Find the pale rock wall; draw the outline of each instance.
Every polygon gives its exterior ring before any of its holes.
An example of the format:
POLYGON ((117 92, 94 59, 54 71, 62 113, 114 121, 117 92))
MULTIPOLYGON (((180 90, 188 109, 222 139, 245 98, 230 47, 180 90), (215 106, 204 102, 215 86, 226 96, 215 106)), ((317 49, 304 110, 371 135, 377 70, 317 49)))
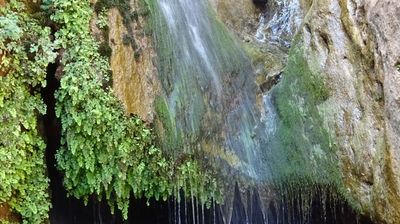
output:
POLYGON ((110 30, 109 35, 109 44, 112 50, 112 54, 110 59, 111 69, 113 73, 113 89, 118 98, 121 100, 126 108, 127 113, 137 114, 143 119, 149 122, 153 120, 154 116, 153 103, 155 96, 159 91, 157 75, 155 68, 152 62, 154 54, 151 44, 151 38, 149 37, 137 35, 141 28, 137 28, 137 24, 131 24, 135 33, 135 39, 139 49, 134 49, 128 44, 123 44, 123 37, 127 32, 123 24, 121 16, 117 9, 111 9, 108 16, 110 30))
MULTIPOLYGON (((107 11, 108 36, 108 40, 105 40, 101 30, 96 25, 98 19, 96 15, 91 23, 91 28, 94 36, 100 41, 105 41, 111 49, 110 64, 112 72, 112 90, 122 103, 128 115, 137 115, 149 123, 153 122, 155 114, 153 105, 153 101, 160 91, 160 84, 157 75, 157 71, 153 63, 155 55, 152 45, 151 33, 145 33, 146 21, 145 16, 139 15, 136 20, 131 20, 129 25, 133 35, 129 34, 127 24, 124 24, 124 19, 118 9, 115 7, 107 11), (134 38, 135 46, 130 45, 130 40, 124 40, 125 37, 134 38)), ((141 10, 139 6, 138 0, 130 0, 129 3, 132 11, 137 12, 141 10)), ((91 1, 94 4, 98 1, 91 1)))
POLYGON ((225 24, 230 30, 234 32, 242 38, 246 39, 250 37, 257 26, 258 21, 258 17, 260 10, 253 4, 253 0, 240 0, 232 2, 233 1, 219 0, 209 0, 211 6, 217 13, 219 17, 225 24))
POLYGON ((399 59, 400 49, 398 38, 400 34, 400 2, 394 0, 376 1, 350 0, 320 0, 313 2, 304 20, 304 25, 299 33, 304 45, 304 53, 310 65, 314 65, 314 69, 321 71, 321 75, 325 80, 331 96, 319 109, 326 126, 336 138, 336 142, 339 148, 338 152, 345 184, 351 196, 359 202, 364 212, 371 215, 377 220, 389 223, 400 223, 400 187, 399 183, 400 166, 400 146, 399 142, 400 136, 400 74, 395 65, 399 59))
MULTIPOLYGON (((318 107, 326 128, 336 140, 337 152, 345 187, 352 197, 361 207, 362 211, 381 223, 400 223, 400 74, 398 66, 400 62, 400 2, 396 0, 304 0, 300 1, 305 16, 301 27, 297 34, 297 47, 303 48, 303 54, 312 70, 319 73, 330 93, 330 97, 318 107)), ((252 24, 245 28, 247 22, 236 22, 246 20, 251 23, 257 12, 252 10, 251 1, 242 0, 233 4, 229 1, 219 0, 211 0, 224 23, 239 28, 240 36, 249 35, 249 30, 253 30, 256 24, 252 24)))

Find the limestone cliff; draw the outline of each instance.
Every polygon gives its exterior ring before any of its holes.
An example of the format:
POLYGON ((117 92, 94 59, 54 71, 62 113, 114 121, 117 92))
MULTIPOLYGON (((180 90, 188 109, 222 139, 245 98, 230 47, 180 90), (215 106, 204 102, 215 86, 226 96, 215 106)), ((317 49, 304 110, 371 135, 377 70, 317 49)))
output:
POLYGON ((92 21, 92 32, 103 45, 108 54, 112 72, 112 88, 116 95, 122 102, 126 110, 127 114, 133 114, 138 115, 148 122, 153 122, 154 116, 153 102, 155 97, 159 91, 159 82, 157 78, 157 72, 153 63, 155 55, 152 45, 151 33, 145 28, 149 26, 146 22, 146 18, 149 12, 147 6, 143 6, 144 2, 136 0, 127 0, 114 3, 107 1, 93 1, 97 14, 92 21), (99 26, 101 19, 106 23, 105 27, 99 26))
MULTIPOLYGON (((400 3, 394 0, 376 1, 350 0, 338 0, 330 1, 321 0, 317 1, 300 1, 304 16, 292 48, 300 49, 300 53, 293 62, 289 60, 289 66, 298 65, 294 61, 304 59, 306 63, 318 78, 322 80, 329 93, 327 98, 313 106, 317 108, 318 114, 322 119, 321 125, 330 133, 338 149, 336 152, 344 184, 349 194, 361 207, 362 211, 370 215, 379 222, 392 223, 400 223, 400 186, 399 182, 400 144, 400 118, 399 114, 400 106, 399 52, 400 48, 398 40, 400 33, 400 3)), ((294 68, 295 74, 284 74, 298 78, 292 80, 300 81, 306 79, 307 75, 303 76, 301 68, 294 68)), ((304 107, 304 103, 296 102, 292 104, 299 108, 304 107)), ((298 88, 294 82, 292 88, 298 88)))
POLYGON ((151 43, 151 38, 147 37, 140 26, 144 25, 142 21, 130 24, 134 32, 131 38, 136 38, 137 46, 133 47, 124 43, 124 35, 128 35, 127 29, 123 25, 122 18, 118 10, 112 9, 109 13, 108 18, 110 25, 109 42, 112 52, 110 60, 111 68, 113 72, 113 89, 118 97, 124 102, 127 112, 136 114, 148 122, 152 121, 154 116, 153 104, 154 98, 158 91, 159 86, 156 77, 157 73, 152 62, 154 55, 151 43), (142 32, 140 35, 138 32, 142 32))
POLYGON ((343 178, 350 193, 361 205, 362 209, 380 221, 391 223, 400 223, 399 171, 400 155, 399 133, 400 121, 399 111, 400 83, 397 65, 400 47, 398 43, 400 20, 399 14, 400 4, 396 1, 354 1, 340 0, 338 1, 314 1, 307 13, 300 31, 298 35, 304 50, 303 55, 309 64, 313 64, 329 88, 330 96, 319 108, 319 113, 323 116, 324 124, 336 139, 343 178))

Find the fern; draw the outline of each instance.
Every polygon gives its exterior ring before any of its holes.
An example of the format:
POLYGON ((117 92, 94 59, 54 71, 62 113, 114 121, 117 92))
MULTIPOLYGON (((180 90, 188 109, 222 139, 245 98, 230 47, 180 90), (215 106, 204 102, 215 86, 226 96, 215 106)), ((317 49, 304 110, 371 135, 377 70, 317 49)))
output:
POLYGON ((13 210, 21 214, 24 223, 42 223, 47 219, 50 206, 48 192, 48 179, 45 175, 44 151, 45 144, 38 132, 38 115, 46 113, 46 108, 37 89, 45 86, 46 66, 55 59, 54 46, 49 37, 50 33, 50 28, 41 26, 39 22, 28 16, 25 12, 23 4, 16 1, 11 1, 8 5, 0 9, 0 52, 1 57, 0 73, 6 76, 0 76, 0 120, 1 124, 0 133, 0 203, 8 203, 13 210))

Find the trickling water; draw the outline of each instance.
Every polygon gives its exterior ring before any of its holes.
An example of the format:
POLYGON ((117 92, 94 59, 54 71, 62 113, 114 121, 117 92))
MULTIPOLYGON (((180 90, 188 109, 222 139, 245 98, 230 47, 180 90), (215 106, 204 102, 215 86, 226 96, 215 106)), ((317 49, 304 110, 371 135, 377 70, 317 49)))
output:
POLYGON ((180 46, 184 51, 183 59, 186 63, 190 63, 192 61, 188 60, 193 55, 203 63, 202 67, 205 68, 204 74, 207 74, 211 80, 217 93, 220 94, 222 90, 221 81, 210 60, 215 53, 206 49, 206 39, 202 38, 198 28, 208 29, 207 21, 203 21, 201 16, 203 16, 197 12, 201 12, 201 8, 202 6, 200 1, 177 1, 173 2, 167 1, 159 1, 160 7, 165 17, 172 34, 176 37, 173 37, 180 42, 180 46), (181 7, 181 17, 177 18, 177 12, 181 7), (195 49, 195 52, 189 52, 189 49, 195 49), (190 37, 189 41, 182 37, 190 37), (185 20, 184 24, 178 20, 185 20), (178 31, 177 29, 183 29, 178 31))
POLYGON ((163 127, 168 131, 164 147, 177 157, 184 152, 202 154, 210 160, 219 162, 213 164, 226 171, 234 168, 243 175, 262 180, 266 174, 263 163, 260 157, 260 138, 264 137, 263 128, 260 124, 260 113, 255 105, 256 87, 254 81, 254 74, 249 60, 240 47, 215 17, 206 0, 158 0, 155 4, 155 43, 159 59, 158 64, 158 70, 164 92, 163 101, 172 127, 168 127, 168 123, 164 118, 163 127))
MULTIPOLYGON (((271 94, 267 93, 263 98, 265 112, 261 116, 255 105, 255 89, 253 73, 249 62, 240 49, 215 19, 203 0, 157 0, 158 12, 156 43, 159 52, 160 78, 163 84, 168 113, 176 130, 170 129, 173 140, 181 139, 180 145, 185 150, 191 151, 198 150, 208 144, 214 145, 211 150, 229 151, 239 158, 239 164, 227 163, 245 176, 260 181, 269 176, 262 155, 266 147, 265 143, 274 138, 279 127, 278 113, 275 108, 271 94)), ((206 223, 221 224, 230 224, 247 223, 256 224, 269 223, 273 224, 294 223, 354 223, 354 213, 336 197, 316 189, 314 195, 308 191, 298 192, 286 199, 269 200, 255 191, 251 191, 246 194, 235 188, 228 208, 222 208, 213 201, 210 209, 198 204, 199 200, 192 195, 189 203, 177 193, 178 197, 165 202, 156 202, 150 199, 150 207, 146 205, 146 200, 132 200, 129 210, 129 220, 123 222, 121 214, 111 215, 106 202, 99 202, 92 197, 87 207, 80 201, 68 197, 62 186, 61 177, 54 166, 54 151, 59 147, 60 133, 54 110, 54 92, 58 85, 54 77, 56 67, 51 65, 48 72, 48 87, 42 90, 42 96, 47 104, 48 112, 43 119, 47 140, 48 166, 51 179, 52 201, 53 207, 50 213, 50 221, 55 224, 104 223, 146 223, 163 224, 169 221, 174 224, 206 223)), ((293 194, 289 188, 287 195, 293 194)), ((362 220, 358 223, 368 223, 362 220)), ((170 150, 177 150, 173 146, 170 150)))
MULTIPOLYGON (((290 156, 280 152, 282 145, 276 133, 282 125, 273 101, 273 95, 270 91, 263 96, 263 113, 256 107, 256 93, 255 76, 249 60, 240 47, 216 18, 206 0, 154 0, 153 4, 154 40, 158 58, 157 65, 163 92, 156 101, 156 110, 159 116, 163 135, 163 148, 177 158, 187 153, 203 156, 203 159, 223 173, 231 189, 226 195, 225 205, 218 206, 213 203, 210 213, 211 218, 210 222, 215 224, 260 223, 312 223, 327 222, 326 217, 336 217, 336 214, 327 214, 326 197, 321 197, 321 191, 308 196, 309 192, 298 194, 288 186, 282 187, 279 197, 275 198, 259 196, 256 190, 249 192, 234 184, 238 175, 242 181, 250 180, 253 185, 260 183, 268 185, 275 175, 269 163, 279 164, 279 168, 285 169, 285 165, 290 165, 290 156), (314 207, 320 207, 325 211, 319 210, 314 211, 314 207)), ((290 41, 300 24, 300 8, 298 0, 276 0, 277 9, 271 18, 263 14, 256 36, 260 42, 278 43, 286 47, 290 47, 290 41)), ((200 220, 198 202, 193 194, 189 195, 191 200, 187 201, 178 194, 178 199, 174 205, 174 222, 180 224, 204 222, 204 211, 200 220)), ((306 153, 295 154, 304 157, 306 153)), ((298 150, 294 145, 293 150, 298 150)))
POLYGON ((268 93, 264 95, 263 96, 263 105, 265 110, 263 114, 262 115, 262 122, 266 123, 265 124, 265 126, 266 136, 269 138, 273 138, 273 137, 276 132, 278 119, 278 115, 276 110, 273 104, 271 95, 268 93))
POLYGON ((260 20, 255 37, 259 41, 264 43, 268 42, 281 44, 286 47, 289 47, 292 38, 299 27, 302 21, 300 6, 299 0, 275 0, 273 4, 268 4, 272 7, 276 7, 276 10, 273 10, 272 17, 270 16, 271 12, 265 12, 260 15, 260 20))

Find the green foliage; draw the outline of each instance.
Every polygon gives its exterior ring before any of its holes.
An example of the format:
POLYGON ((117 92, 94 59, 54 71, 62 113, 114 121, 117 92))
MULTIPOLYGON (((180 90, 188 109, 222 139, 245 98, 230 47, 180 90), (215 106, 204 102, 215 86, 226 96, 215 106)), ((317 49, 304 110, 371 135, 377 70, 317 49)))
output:
POLYGON ((18 223, 14 222, 6 220, 0 220, 0 224, 16 224, 18 223))
POLYGON ((20 213, 25 223, 43 223, 48 217, 49 205, 48 186, 48 180, 45 174, 44 152, 45 144, 38 132, 37 115, 46 113, 46 108, 40 97, 39 88, 45 86, 46 66, 55 59, 54 47, 49 37, 51 30, 47 27, 43 27, 25 13, 23 4, 16 1, 11 1, 8 5, 0 9, 0 55, 4 55, 0 61, 0 74, 4 72, 5 76, 0 76, 0 120, 1 124, 0 133, 0 203, 7 202, 13 210, 20 213))
POLYGON ((275 147, 279 149, 272 153, 274 158, 269 159, 274 163, 274 170, 280 171, 275 173, 278 179, 292 180, 297 180, 327 185, 339 181, 340 177, 338 173, 338 164, 334 158, 335 154, 335 149, 329 134, 323 125, 323 121, 317 106, 324 102, 329 96, 329 92, 323 81, 317 71, 312 71, 299 45, 294 45, 289 54, 288 65, 285 70, 283 79, 279 85, 273 91, 273 95, 279 116, 282 122, 278 129, 277 137, 275 141, 278 142, 275 147))
POLYGON ((64 184, 69 193, 78 198, 86 199, 95 193, 100 199, 105 196, 113 209, 114 205, 123 212, 124 218, 127 218, 130 197, 140 198, 142 197, 160 199, 173 195, 177 196, 180 189, 199 198, 204 202, 210 202, 212 198, 219 198, 219 192, 216 180, 210 172, 204 172, 201 164, 189 156, 176 161, 163 155, 161 151, 153 145, 153 134, 143 121, 136 117, 126 117, 120 103, 110 90, 102 85, 109 79, 109 66, 107 60, 98 53, 99 47, 90 34, 89 27, 89 22, 92 12, 88 1, 74 0, 53 0, 51 8, 55 11, 51 17, 61 28, 56 33, 55 42, 66 50, 62 62, 64 66, 64 72, 61 82, 61 86, 56 95, 57 100, 56 115, 61 118, 62 126, 62 146, 56 156, 59 169, 65 173, 64 184))
POLYGON ((96 25, 101 29, 103 29, 108 26, 107 21, 108 23, 107 12, 107 11, 104 7, 98 14, 98 18, 96 22, 96 25))

